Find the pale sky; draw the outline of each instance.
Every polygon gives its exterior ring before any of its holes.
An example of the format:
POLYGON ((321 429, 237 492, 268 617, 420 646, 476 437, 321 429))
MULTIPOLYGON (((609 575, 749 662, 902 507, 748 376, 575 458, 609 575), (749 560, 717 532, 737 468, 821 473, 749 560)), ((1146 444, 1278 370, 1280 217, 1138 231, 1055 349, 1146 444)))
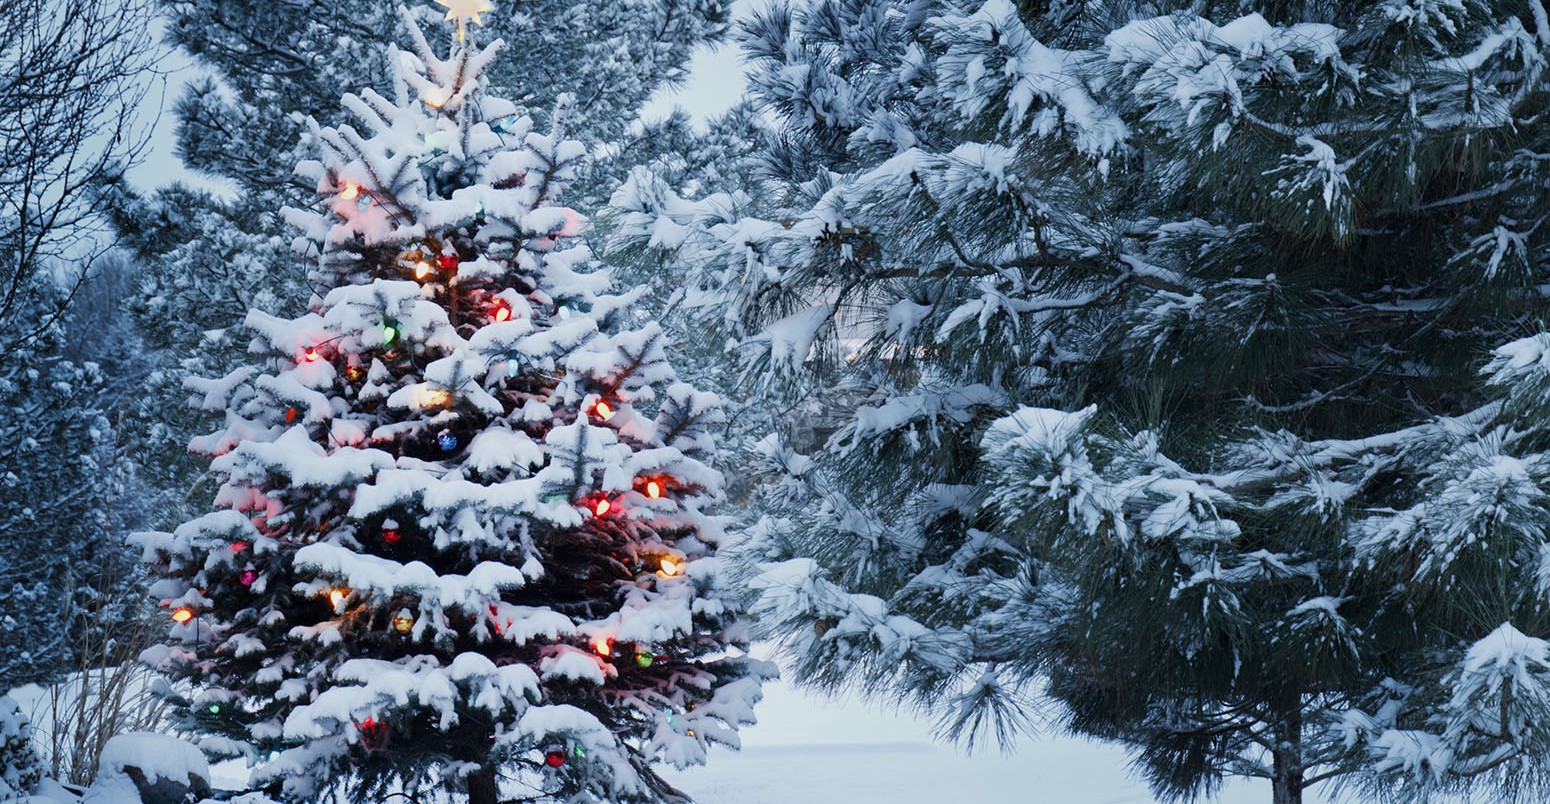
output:
MULTIPOLYGON (((709 118, 729 108, 738 101, 746 89, 745 71, 738 45, 729 42, 716 49, 700 46, 691 59, 689 78, 682 87, 675 89, 660 89, 642 110, 642 118, 659 119, 666 116, 675 106, 683 108, 696 123, 703 123, 709 118)), ((755 6, 755 0, 735 0, 733 7, 734 21, 749 16, 755 6)))

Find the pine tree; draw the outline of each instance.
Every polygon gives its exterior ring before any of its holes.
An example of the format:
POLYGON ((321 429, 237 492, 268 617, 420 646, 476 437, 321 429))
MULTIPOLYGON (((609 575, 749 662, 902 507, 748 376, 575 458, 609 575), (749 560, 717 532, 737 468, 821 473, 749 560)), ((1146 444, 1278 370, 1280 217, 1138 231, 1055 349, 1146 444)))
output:
MULTIPOLYGON (((82 608, 96 595, 118 596, 131 563, 121 537, 134 523, 134 504, 126 504, 126 491, 135 481, 116 446, 108 378, 90 340, 70 332, 77 324, 78 309, 70 303, 70 292, 45 275, 32 275, 19 288, 13 309, 20 319, 36 325, 31 337, 14 346, 0 368, 0 393, 9 403, 0 413, 0 437, 8 447, 0 457, 0 594, 7 602, 0 620, 0 675, 13 685, 50 681, 75 664, 74 650, 82 628, 119 627, 121 618, 110 624, 82 621, 82 608)), ((85 288, 76 287, 77 298, 88 296, 95 281, 88 280, 85 288)))
POLYGON ((173 619, 173 645, 147 655, 195 686, 183 710, 184 726, 203 732, 205 749, 255 760, 254 780, 293 800, 314 800, 344 787, 355 795, 447 785, 481 804, 497 802, 503 784, 564 801, 682 801, 651 763, 698 764, 711 742, 733 745, 773 667, 746 656, 736 600, 721 569, 718 520, 702 510, 720 496, 721 475, 707 466, 720 413, 715 398, 675 379, 655 323, 634 327, 633 294, 615 294, 580 239, 586 219, 559 202, 585 150, 565 135, 563 108, 544 133, 510 101, 485 94, 484 76, 505 46, 459 44, 442 60, 406 11, 416 56, 390 51, 392 90, 345 96, 360 126, 314 127, 311 140, 322 156, 300 166, 324 200, 321 213, 287 209, 315 291, 308 314, 292 319, 251 310, 244 324, 263 363, 192 384, 202 408, 224 416, 224 427, 195 443, 220 481, 215 510, 168 532, 138 536, 162 578, 156 589, 173 619))
MULTIPOLYGON (((174 185, 144 194, 120 180, 103 190, 101 208, 112 213, 122 246, 133 250, 141 263, 140 284, 131 308, 149 340, 153 370, 140 401, 144 411, 130 419, 133 446, 160 466, 165 489, 157 509, 167 527, 209 502, 210 485, 183 448, 198 432, 197 420, 165 412, 179 407, 185 378, 231 370, 242 362, 242 345, 227 325, 252 307, 297 314, 308 303, 305 279, 285 246, 290 237, 279 209, 309 203, 311 189, 288 169, 304 156, 299 149, 310 116, 329 126, 346 121, 336 110, 338 87, 371 87, 387 93, 385 47, 396 22, 394 4, 360 0, 294 5, 227 0, 162 0, 170 44, 180 47, 208 75, 189 83, 168 113, 176 120, 177 154, 186 166, 209 179, 213 190, 174 185)), ((581 164, 571 193, 590 205, 605 199, 637 157, 631 149, 602 147, 624 141, 638 109, 657 88, 681 80, 694 47, 725 35, 728 5, 720 0, 612 0, 591 3, 527 2, 483 16, 495 34, 525 45, 490 68, 489 81, 542 125, 562 92, 581 98, 568 112, 567 130, 608 156, 581 164)), ((427 3, 411 10, 421 22, 440 18, 444 9, 427 3)), ((663 142, 661 147, 688 148, 687 142, 663 142)))
POLYGON ((1545 790, 1545 684, 1543 360, 1542 319, 1546 67, 1550 22, 1542 3, 1429 2, 987 3, 980 6, 838 0, 795 11, 777 5, 744 31, 758 100, 781 118, 786 146, 771 153, 765 209, 640 192, 633 235, 643 243, 681 226, 671 249, 690 265, 709 314, 745 345, 750 374, 823 418, 765 443, 782 481, 765 493, 767 516, 757 530, 765 618, 796 648, 799 681, 853 683, 921 703, 961 737, 1003 736, 1025 724, 1035 685, 1058 702, 1063 726, 1130 745, 1154 790, 1168 800, 1200 797, 1229 775, 1266 778, 1278 804, 1300 801, 1307 786, 1330 779, 1410 800, 1470 786, 1535 801, 1545 790))

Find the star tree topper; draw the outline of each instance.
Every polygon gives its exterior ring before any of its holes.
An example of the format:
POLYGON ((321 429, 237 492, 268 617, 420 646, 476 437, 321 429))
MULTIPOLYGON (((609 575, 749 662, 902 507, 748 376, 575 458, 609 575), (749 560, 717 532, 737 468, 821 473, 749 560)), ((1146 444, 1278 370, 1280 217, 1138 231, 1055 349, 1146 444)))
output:
POLYGON ((456 23, 459 43, 464 42, 466 25, 469 20, 476 24, 482 24, 480 17, 482 13, 494 11, 494 7, 490 0, 435 0, 436 3, 448 9, 445 19, 456 23))

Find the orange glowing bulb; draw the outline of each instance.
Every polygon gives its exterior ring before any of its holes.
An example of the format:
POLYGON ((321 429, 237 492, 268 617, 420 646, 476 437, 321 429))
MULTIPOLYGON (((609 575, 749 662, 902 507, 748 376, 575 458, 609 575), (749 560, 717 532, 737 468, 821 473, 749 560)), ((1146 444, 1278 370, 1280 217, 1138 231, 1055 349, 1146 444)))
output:
POLYGON ((645 490, 648 497, 652 499, 659 499, 662 495, 662 486, 660 482, 654 480, 646 483, 645 490))
POLYGON ((344 200, 352 200, 358 197, 360 192, 359 186, 355 184, 347 184, 344 189, 340 192, 340 198, 344 200))
POLYGON ((193 618, 194 614, 192 610, 186 607, 179 607, 171 614, 173 621, 181 624, 189 621, 193 618))
POLYGON ((614 413, 611 407, 607 402, 600 401, 596 404, 594 409, 598 417, 604 420, 610 419, 614 413))
POLYGON ((606 499, 599 499, 594 507, 595 516, 602 516, 608 513, 612 507, 611 503, 606 499))
POLYGON ((509 320, 512 314, 510 307, 503 303, 498 303, 495 308, 493 317, 496 322, 503 322, 509 320))
POLYGON ((606 638, 598 638, 593 643, 593 647, 596 653, 605 657, 610 656, 612 652, 611 646, 606 638))
POLYGON ((304 351, 304 356, 307 362, 316 362, 320 356, 315 347, 309 347, 304 351))
POLYGON ((421 97, 425 104, 433 108, 438 109, 445 105, 446 100, 442 93, 439 89, 430 89, 421 97))
POLYGON ((346 600, 349 595, 349 590, 344 588, 335 588, 330 590, 329 595, 330 602, 336 607, 340 605, 346 600))
POLYGON ((421 280, 425 279, 430 276, 433 269, 429 263, 423 260, 415 262, 415 278, 421 280))
POLYGON ((660 564, 662 573, 667 576, 674 576, 680 571, 681 567, 675 560, 668 558, 662 558, 660 564))

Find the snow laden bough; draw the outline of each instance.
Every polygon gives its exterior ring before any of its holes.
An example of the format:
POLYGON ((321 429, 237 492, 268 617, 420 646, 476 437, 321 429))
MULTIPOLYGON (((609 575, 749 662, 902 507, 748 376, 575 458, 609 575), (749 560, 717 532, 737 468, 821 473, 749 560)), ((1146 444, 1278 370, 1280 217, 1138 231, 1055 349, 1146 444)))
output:
POLYGON ((160 578, 154 590, 172 621, 171 642, 144 657, 190 684, 181 721, 211 754, 247 758, 256 786, 291 800, 315 800, 343 789, 363 795, 444 786, 486 803, 513 794, 577 801, 676 801, 684 798, 651 769, 655 761, 684 766, 703 763, 709 743, 734 746, 773 667, 747 657, 736 597, 723 575, 718 521, 703 510, 719 498, 722 476, 707 465, 720 415, 716 398, 677 380, 655 323, 627 329, 634 294, 615 294, 579 238, 585 218, 558 202, 584 147, 564 137, 562 108, 551 131, 539 133, 513 103, 483 94, 480 76, 504 45, 458 45, 441 60, 406 13, 415 53, 391 52, 393 98, 368 90, 343 101, 362 126, 314 129, 309 142, 322 156, 299 167, 323 197, 322 211, 286 209, 317 290, 307 313, 291 319, 251 310, 245 322, 257 362, 221 378, 190 382, 196 405, 224 419, 218 430, 193 442, 220 481, 214 510, 172 531, 136 535, 160 578))
POLYGON ((756 167, 769 183, 698 197, 661 174, 638 170, 618 193, 614 248, 655 257, 682 276, 683 302, 741 346, 745 378, 804 406, 761 446, 769 476, 745 553, 763 565, 759 624, 791 649, 795 681, 831 688, 846 683, 939 716, 949 736, 1007 738, 1039 711, 1019 693, 1046 691, 1070 730, 1127 744, 1159 799, 1205 797, 1228 776, 1264 778, 1278 804, 1297 804, 1315 784, 1366 785, 1403 801, 1467 787, 1542 801, 1548 750, 1516 709, 1534 705, 1546 610, 1546 344, 1537 338, 1514 343, 1492 361, 1494 391, 1473 376, 1482 357, 1538 326, 1544 307, 1546 237, 1544 100, 1550 19, 1541 0, 1355 0, 1339 3, 916 3, 900 0, 775 2, 743 25, 753 105, 780 129, 756 167), (1497 640, 1522 660, 1471 664, 1466 654, 1506 624, 1531 640, 1497 640))

